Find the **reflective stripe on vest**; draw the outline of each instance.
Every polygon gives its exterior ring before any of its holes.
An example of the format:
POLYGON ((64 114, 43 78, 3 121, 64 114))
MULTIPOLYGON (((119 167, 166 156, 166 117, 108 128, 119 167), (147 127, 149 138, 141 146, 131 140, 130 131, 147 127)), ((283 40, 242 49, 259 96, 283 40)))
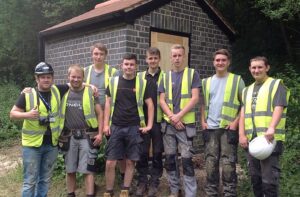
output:
MULTIPOLYGON (((145 90, 147 82, 143 77, 142 73, 138 73, 136 77, 135 84, 136 94, 136 98, 138 113, 140 120, 140 126, 142 127, 146 127, 144 114, 143 108, 144 100, 143 102, 145 90)), ((112 117, 114 110, 114 109, 117 93, 118 84, 119 80, 119 76, 115 76, 117 77, 113 77, 110 79, 109 88, 111 96, 110 115, 110 124, 111 126, 112 117)))
MULTIPOLYGON (((236 118, 238 114, 240 107, 240 103, 238 97, 238 88, 241 78, 239 75, 234 75, 236 74, 229 73, 226 83, 224 94, 223 103, 222 107, 221 112, 220 128, 224 128, 230 124, 230 122, 234 121, 236 118)), ((207 119, 208 115, 209 107, 210 93, 211 81, 212 77, 208 77, 210 78, 203 79, 202 82, 203 91, 205 107, 205 119, 207 119)))
MULTIPOLYGON (((95 113, 95 109, 93 93, 92 89, 89 87, 85 87, 84 90, 82 99, 83 111, 86 123, 91 128, 97 128, 98 126, 97 118, 95 113)), ((65 116, 67 101, 69 94, 70 90, 63 96, 61 109, 60 114, 60 129, 62 129, 64 128, 65 116)), ((68 129, 72 129, 74 128, 70 128, 68 129)))
MULTIPOLYGON (((162 110, 159 103, 159 92, 157 87, 157 111, 156 122, 160 123, 162 120, 162 110)), ((157 80, 156 84, 158 88, 161 81, 162 77, 164 73, 163 71, 160 71, 159 77, 158 78, 158 82, 157 80)), ((143 76, 143 79, 146 79, 146 71, 142 71, 144 72, 141 72, 143 76)))
MULTIPOLYGON (((243 93, 243 97, 245 122, 245 131, 249 140, 251 140, 254 128, 254 124, 258 136, 264 135, 264 133, 268 128, 271 122, 274 109, 273 104, 274 97, 278 88, 279 83, 283 82, 279 79, 274 79, 269 77, 262 85, 258 92, 257 97, 254 115, 254 123, 253 123, 251 106, 252 104, 252 98, 254 86, 254 83, 248 87, 244 89, 243 93)), ((275 138, 277 140, 285 141, 285 130, 286 116, 287 108, 285 107, 281 119, 276 127, 275 138)), ((287 92, 286 98, 288 102, 290 93, 288 89, 287 92)))
MULTIPOLYGON (((181 87, 181 89, 180 110, 181 110, 189 103, 192 96, 192 82, 194 74, 194 69, 193 69, 186 67, 183 72, 181 87)), ((173 99, 172 90, 172 71, 170 71, 164 74, 165 101, 168 105, 169 109, 173 112, 173 104, 172 97, 173 99)), ((195 108, 194 108, 187 113, 186 113, 182 119, 182 122, 186 124, 193 123, 195 123, 195 108)), ((166 114, 163 114, 164 119, 168 122, 171 122, 166 114)))
MULTIPOLYGON (((43 136, 47 130, 47 126, 43 126, 39 124, 39 120, 31 120, 25 119, 23 123, 22 132, 22 145, 24 146, 35 147, 40 147, 43 141, 43 136)), ((53 123, 50 123, 51 132, 52 134, 52 143, 54 146, 57 145, 60 131, 59 126, 59 118, 58 114, 60 103, 60 95, 59 91, 55 85, 52 85, 51 90, 51 101, 50 99, 51 107, 51 113, 55 120, 53 123)), ((25 111, 27 112, 34 108, 34 107, 38 105, 37 99, 40 99, 39 103, 38 110, 40 114, 40 118, 47 118, 48 116, 48 111, 42 100, 39 98, 35 89, 34 90, 33 88, 31 93, 25 93, 26 108, 25 111)))
MULTIPOLYGON (((113 76, 116 72, 118 70, 112 67, 107 64, 105 64, 104 69, 105 73, 104 75, 105 81, 104 79, 105 88, 107 87, 109 82, 109 78, 113 76)), ((87 67, 84 70, 84 80, 86 84, 90 84, 91 78, 91 71, 93 67, 93 65, 91 65, 87 67)))

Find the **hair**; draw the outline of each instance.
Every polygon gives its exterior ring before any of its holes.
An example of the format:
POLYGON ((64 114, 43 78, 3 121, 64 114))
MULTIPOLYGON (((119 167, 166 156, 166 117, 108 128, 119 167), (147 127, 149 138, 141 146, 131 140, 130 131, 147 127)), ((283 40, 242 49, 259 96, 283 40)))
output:
POLYGON ((152 47, 148 48, 146 52, 148 56, 148 54, 151 55, 155 55, 160 57, 158 58, 161 58, 161 54, 159 49, 155 47, 152 47))
POLYGON ((185 52, 185 47, 183 45, 179 44, 174 44, 173 46, 172 44, 171 50, 174 49, 183 49, 185 52))
POLYGON ((71 71, 75 70, 76 71, 80 71, 81 72, 83 77, 84 77, 84 69, 78 64, 72 64, 74 65, 70 65, 68 69, 68 77, 70 75, 71 71))
POLYGON ((136 54, 130 53, 128 53, 124 55, 122 60, 126 60, 124 59, 129 60, 133 60, 131 59, 135 60, 136 64, 137 62, 137 58, 136 54))
POLYGON ((100 50, 100 51, 104 51, 105 55, 109 54, 108 53, 108 51, 105 45, 101 43, 97 43, 93 45, 92 45, 90 49, 91 49, 91 53, 93 53, 94 49, 96 48, 100 50))
POLYGON ((269 65, 268 59, 266 57, 262 56, 257 56, 251 59, 250 60, 249 65, 251 65, 251 62, 256 61, 263 61, 266 67, 267 66, 269 65))
POLYGON ((220 54, 223 55, 227 56, 227 57, 230 61, 231 57, 231 56, 228 50, 226 49, 219 49, 213 53, 213 58, 214 60, 216 56, 220 54))

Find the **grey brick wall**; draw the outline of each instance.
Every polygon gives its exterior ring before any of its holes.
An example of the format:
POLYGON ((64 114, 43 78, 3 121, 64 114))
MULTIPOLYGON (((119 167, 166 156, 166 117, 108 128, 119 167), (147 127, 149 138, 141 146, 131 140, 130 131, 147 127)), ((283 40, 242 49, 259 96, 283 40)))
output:
MULTIPOLYGON (((135 20, 134 24, 121 24, 117 26, 95 29, 92 31, 66 35, 51 39, 45 42, 45 60, 54 66, 55 72, 56 83, 62 83, 66 82, 67 76, 67 69, 70 64, 78 63, 84 66, 91 65, 91 58, 90 47, 93 43, 100 42, 104 43, 108 49, 108 54, 107 61, 110 65, 115 66, 119 64, 123 55, 128 52, 137 54, 139 61, 139 70, 143 70, 146 68, 145 55, 150 42, 150 27, 178 32, 186 33, 191 35, 190 44, 190 67, 194 68, 200 73, 200 77, 203 78, 213 74, 214 70, 212 64, 212 53, 219 48, 226 48, 230 50, 230 43, 228 38, 194 0, 176 0, 135 20)), ((202 144, 200 134, 195 141, 199 148, 202 144)), ((199 122, 197 122, 197 129, 200 130, 199 122)), ((199 112, 197 115, 199 121, 199 112)))

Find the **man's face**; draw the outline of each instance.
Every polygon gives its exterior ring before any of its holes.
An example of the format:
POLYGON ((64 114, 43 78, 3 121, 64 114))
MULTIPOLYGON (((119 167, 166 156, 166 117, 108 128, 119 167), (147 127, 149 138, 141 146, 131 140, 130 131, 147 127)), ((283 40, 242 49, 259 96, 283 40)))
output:
POLYGON ((93 64, 94 63, 96 65, 100 64, 104 64, 105 62, 106 56, 107 56, 104 51, 100 50, 97 48, 95 48, 92 53, 93 64))
POLYGON ((74 89, 80 89, 82 87, 83 81, 83 75, 82 71, 73 69, 68 76, 69 82, 70 82, 70 86, 74 89))
POLYGON ((183 66, 184 60, 184 49, 171 49, 171 62, 174 67, 179 68, 183 66))
POLYGON ((124 74, 128 76, 132 76, 135 75, 137 64, 136 66, 136 61, 133 59, 124 59, 122 64, 121 66, 123 73, 124 74))
POLYGON ((227 70, 230 64, 230 61, 226 55, 221 54, 217 54, 215 57, 213 62, 216 72, 225 72, 223 71, 227 72, 227 70))
POLYGON ((147 54, 146 61, 149 67, 150 68, 155 69, 159 67, 160 58, 159 55, 152 55, 148 53, 147 54))
POLYGON ((36 76, 36 81, 38 85, 39 90, 46 91, 50 90, 51 87, 53 83, 53 75, 51 74, 44 74, 36 76))
POLYGON ((264 82, 264 81, 267 77, 268 76, 267 73, 269 71, 270 67, 269 65, 265 65, 264 61, 260 60, 255 60, 250 63, 250 65, 249 69, 252 75, 256 82, 264 82))

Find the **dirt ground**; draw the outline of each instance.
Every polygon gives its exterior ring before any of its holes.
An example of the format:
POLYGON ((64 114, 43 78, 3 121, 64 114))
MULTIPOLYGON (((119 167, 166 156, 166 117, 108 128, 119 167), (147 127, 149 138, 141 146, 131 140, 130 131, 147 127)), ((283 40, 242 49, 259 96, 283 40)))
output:
MULTIPOLYGON (((7 149, 0 149, 0 179, 18 166, 22 164, 21 154, 21 147, 18 145, 11 147, 7 149)), ((196 154, 193 160, 194 161, 195 173, 196 174, 198 187, 197 196, 201 197, 205 196, 204 191, 205 180, 206 174, 204 166, 204 158, 203 154, 196 154)), ((66 192, 66 187, 64 179, 59 181, 52 181, 48 197, 54 197, 65 196, 66 192)), ((169 192, 168 185, 166 177, 165 171, 162 177, 161 182, 159 188, 159 192, 158 197, 164 197, 168 196, 169 192)), ((101 176, 96 176, 96 183, 97 197, 102 197, 105 190, 105 177, 101 176)), ((8 191, 15 191, 14 196, 20 196, 21 184, 21 180, 20 183, 16 183, 12 188, 4 188, 8 191)), ((79 197, 84 197, 85 195, 83 183, 81 183, 76 191, 76 195, 79 197)), ((115 184, 116 185, 115 190, 115 196, 118 196, 120 189, 119 185, 122 185, 118 179, 115 184)), ((243 173, 238 165, 237 169, 238 175, 242 177, 243 173)), ((134 180, 132 186, 132 190, 134 193, 136 184, 134 180)), ((0 196, 8 196, 4 193, 0 192, 0 196)), ((20 176, 20 180, 22 179, 20 176)))

